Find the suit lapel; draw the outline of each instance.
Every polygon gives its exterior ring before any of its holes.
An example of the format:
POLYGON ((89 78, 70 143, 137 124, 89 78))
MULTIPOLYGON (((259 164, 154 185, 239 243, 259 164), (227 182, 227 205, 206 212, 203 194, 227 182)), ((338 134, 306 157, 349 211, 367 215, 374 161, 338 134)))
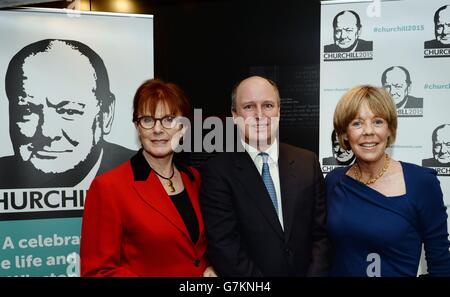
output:
POLYGON ((142 199, 151 207, 161 214, 165 218, 178 229, 191 241, 186 227, 182 219, 173 203, 171 201, 169 197, 155 173, 151 171, 146 181, 134 181, 133 186, 140 197, 142 199))
POLYGON ((285 239, 286 243, 288 241, 291 233, 295 210, 296 205, 296 198, 298 194, 298 180, 296 176, 298 170, 295 170, 295 160, 290 158, 289 157, 289 153, 286 148, 286 147, 280 144, 280 151, 278 165, 279 163, 279 170, 281 194, 284 227, 285 239))
POLYGON ((283 231, 269 195, 265 187, 263 180, 247 152, 235 153, 236 176, 238 181, 246 191, 245 195, 242 197, 249 197, 258 208, 278 235, 283 239, 284 238, 283 231))

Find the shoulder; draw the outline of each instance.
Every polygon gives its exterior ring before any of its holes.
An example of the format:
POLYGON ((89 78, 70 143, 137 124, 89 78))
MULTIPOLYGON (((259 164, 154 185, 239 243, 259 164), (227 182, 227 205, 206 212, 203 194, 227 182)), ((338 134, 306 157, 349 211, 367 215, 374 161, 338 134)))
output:
POLYGON ((243 152, 222 152, 215 155, 210 158, 206 161, 205 161, 201 167, 200 171, 201 173, 204 168, 214 168, 219 170, 226 169, 232 165, 235 161, 235 160, 241 156, 249 155, 244 151, 245 152, 243 152))
POLYGON ((329 45, 325 45, 324 48, 324 52, 331 52, 335 51, 335 49, 336 45, 334 44, 327 44, 329 45))
POLYGON ((306 177, 310 177, 317 178, 320 176, 320 180, 323 180, 323 175, 319 161, 317 155, 313 152, 308 150, 284 143, 280 143, 279 150, 279 157, 278 162, 280 171, 293 170, 303 172, 302 176, 306 178, 306 177))
POLYGON ((430 207, 434 208, 437 212, 444 206, 443 195, 439 179, 437 177, 437 173, 434 169, 423 167, 410 163, 402 162, 407 190, 408 195, 410 198, 413 206, 422 213, 430 207))
POLYGON ((434 158, 426 158, 428 159, 423 159, 422 162, 422 166, 433 167, 440 167, 444 165, 442 164, 441 164, 434 158))
POLYGON ((325 165, 338 165, 338 164, 337 160, 333 157, 326 157, 322 159, 322 164, 325 165))
POLYGON ((435 40, 428 40, 424 42, 424 46, 427 47, 433 44, 435 40))
MULTIPOLYGON (((19 163, 17 158, 14 156, 3 156, 5 157, 1 157, 0 160, 1 169, 5 169, 7 165, 11 165, 19 163)), ((6 173, 6 170, 5 171, 6 173)))
POLYGON ((424 47, 427 48, 435 48, 442 47, 442 46, 437 40, 433 39, 434 40, 429 40, 424 42, 424 47))
POLYGON ((130 158, 137 152, 129 149, 117 144, 111 143, 103 140, 102 147, 108 157, 110 155, 119 156, 117 155, 125 156, 128 158, 130 158))
POLYGON ((330 172, 325 176, 325 186, 326 194, 328 199, 332 199, 334 190, 345 176, 348 169, 348 167, 340 167, 336 168, 330 172))
POLYGON ((124 181, 131 180, 133 179, 133 175, 130 161, 128 161, 124 163, 95 177, 94 181, 99 184, 109 184, 114 183, 123 184, 124 181))
POLYGON ((196 168, 192 166, 189 166, 187 167, 188 169, 196 178, 200 176, 200 174, 197 168, 196 168))
POLYGON ((103 150, 103 154, 100 167, 97 174, 101 174, 110 170, 126 162, 132 158, 136 153, 136 151, 131 150, 116 144, 111 143, 103 141, 101 145, 103 150))
POLYGON ((400 162, 401 164, 403 169, 416 174, 425 174, 436 173, 436 171, 432 169, 428 168, 412 163, 401 161, 400 162))
POLYGON ((350 168, 348 167, 337 167, 327 174, 325 178, 325 182, 328 184, 333 184, 338 180, 345 176, 347 171, 350 168))
POLYGON ((373 49, 373 41, 369 41, 361 39, 358 40, 357 50, 360 51, 372 51, 373 49))
POLYGON ((428 158, 426 159, 422 159, 422 166, 433 166, 431 165, 433 162, 434 158, 428 158))
POLYGON ((359 39, 359 41, 361 44, 368 45, 372 45, 373 43, 373 41, 365 40, 363 39, 359 39))
POLYGON ((19 162, 17 158, 14 156, 6 156, 0 158, 0 188, 9 187, 10 187, 14 184, 11 180, 16 179, 17 171, 21 166, 22 162, 19 162))
POLYGON ((423 98, 419 97, 415 97, 415 96, 408 95, 408 101, 410 101, 414 103, 419 103, 423 101, 423 98))
POLYGON ((433 185, 434 183, 439 182, 437 178, 437 172, 433 169, 425 167, 411 163, 405 162, 401 162, 403 170, 405 171, 404 174, 406 174, 412 178, 413 179, 414 179, 413 185, 419 187, 429 186, 431 182, 433 185))
POLYGON ((186 165, 181 163, 177 163, 176 166, 178 170, 186 174, 191 182, 195 182, 200 180, 200 174, 198 170, 195 167, 186 165))
POLYGON ((291 145, 284 143, 280 143, 279 150, 279 163, 282 162, 286 165, 286 162, 291 163, 295 162, 295 168, 300 170, 306 168, 310 168, 308 169, 314 168, 316 171, 321 173, 319 161, 317 156, 314 152, 301 148, 291 145))
POLYGON ((317 160, 317 157, 315 153, 311 151, 285 143, 280 143, 279 148, 279 153, 280 157, 281 157, 288 156, 286 157, 305 159, 317 160))
POLYGON ((415 100, 421 100, 424 98, 419 97, 411 96, 413 95, 408 95, 408 98, 415 100))

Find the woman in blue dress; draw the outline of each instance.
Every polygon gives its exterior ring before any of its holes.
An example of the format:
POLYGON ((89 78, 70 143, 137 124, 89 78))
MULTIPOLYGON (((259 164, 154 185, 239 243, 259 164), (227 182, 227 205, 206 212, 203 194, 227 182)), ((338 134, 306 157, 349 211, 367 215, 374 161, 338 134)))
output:
POLYGON ((385 149, 395 141, 397 125, 396 108, 390 96, 384 89, 366 85, 353 88, 346 92, 336 106, 333 123, 341 146, 345 149, 352 149, 357 158, 353 165, 336 169, 326 176, 326 187, 328 203, 328 228, 335 250, 334 261, 331 272, 332 276, 417 276, 422 247, 424 245, 429 275, 442 276, 450 276, 450 256, 447 226, 447 215, 439 182, 436 176, 436 171, 409 163, 394 160, 386 153, 385 149))

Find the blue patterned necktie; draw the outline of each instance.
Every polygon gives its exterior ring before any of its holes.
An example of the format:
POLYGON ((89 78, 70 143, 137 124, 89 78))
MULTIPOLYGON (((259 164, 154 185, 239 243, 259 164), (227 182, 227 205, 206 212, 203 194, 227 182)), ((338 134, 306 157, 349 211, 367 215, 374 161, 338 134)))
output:
POLYGON ((262 171, 262 177, 267 190, 272 201, 274 207, 277 214, 277 216, 279 212, 278 207, 278 205, 275 187, 273 181, 271 177, 268 163, 268 159, 269 155, 263 152, 258 154, 262 157, 263 162, 262 171))

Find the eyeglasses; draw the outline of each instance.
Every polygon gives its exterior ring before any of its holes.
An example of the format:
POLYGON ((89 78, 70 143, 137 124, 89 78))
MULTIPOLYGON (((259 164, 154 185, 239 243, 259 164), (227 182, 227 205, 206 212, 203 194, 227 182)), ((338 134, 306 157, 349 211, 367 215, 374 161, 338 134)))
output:
POLYGON ((151 129, 155 126, 157 121, 161 121, 160 122, 163 128, 170 129, 174 128, 178 122, 176 117, 172 115, 167 115, 161 118, 156 118, 152 116, 142 116, 138 118, 135 122, 139 124, 143 129, 151 129))

